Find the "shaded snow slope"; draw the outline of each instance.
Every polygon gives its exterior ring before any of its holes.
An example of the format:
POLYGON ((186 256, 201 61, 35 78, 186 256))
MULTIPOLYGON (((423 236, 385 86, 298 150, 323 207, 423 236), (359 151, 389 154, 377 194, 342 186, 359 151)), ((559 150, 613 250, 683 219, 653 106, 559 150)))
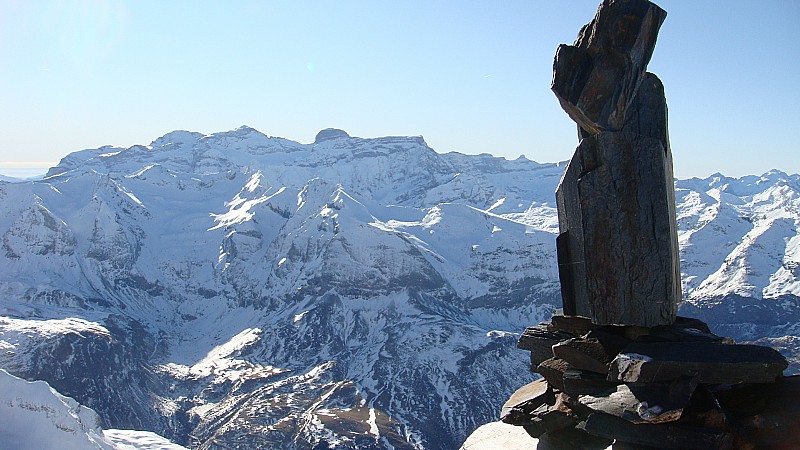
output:
MULTIPOLYGON (((246 128, 208 135, 183 131, 172 132, 145 146, 85 150, 68 155, 41 181, 0 185, 0 367, 27 379, 40 379, 98 412, 103 427, 151 430, 194 449, 226 446, 455 449, 477 426, 496 419, 501 402, 531 378, 526 355, 515 348, 516 332, 547 318, 560 303, 554 242, 558 227, 553 195, 564 166, 480 155, 437 154, 420 137, 357 138, 339 130, 323 130, 313 144, 301 144, 246 128)), ((791 356, 798 348, 798 176, 772 172, 759 177, 680 180, 676 183, 685 298, 682 313, 700 316, 738 339, 762 339, 791 356)))
POLYGON ((100 418, 94 411, 79 404, 73 399, 60 394, 43 381, 28 382, 0 369, 0 447, 18 450, 126 450, 130 449, 145 450, 149 449, 170 450, 185 449, 151 432, 127 430, 102 430, 100 423, 100 418))

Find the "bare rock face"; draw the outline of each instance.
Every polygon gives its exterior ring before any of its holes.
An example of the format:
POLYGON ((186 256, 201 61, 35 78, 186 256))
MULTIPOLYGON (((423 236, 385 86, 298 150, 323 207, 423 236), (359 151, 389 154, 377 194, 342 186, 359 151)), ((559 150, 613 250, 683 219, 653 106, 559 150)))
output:
POLYGON ((557 240, 560 280, 565 314, 590 317, 594 323, 636 325, 648 327, 673 323, 681 291, 672 163, 667 127, 667 110, 663 86, 658 78, 646 71, 665 12, 646 0, 604 0, 592 22, 583 28, 574 46, 560 45, 555 58, 552 88, 564 109, 578 125, 581 141, 557 189, 560 234, 557 240))

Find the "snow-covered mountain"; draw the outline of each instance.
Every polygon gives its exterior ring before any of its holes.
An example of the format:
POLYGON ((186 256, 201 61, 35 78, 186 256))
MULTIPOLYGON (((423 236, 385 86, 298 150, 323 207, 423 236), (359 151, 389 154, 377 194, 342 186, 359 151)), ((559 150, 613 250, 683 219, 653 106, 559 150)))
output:
POLYGON ((789 358, 794 373, 800 370, 800 241, 800 174, 789 175, 775 169, 760 176, 748 176, 735 179, 716 174, 706 179, 677 180, 676 190, 684 301, 679 310, 683 314, 702 318, 712 325, 717 333, 777 348, 789 358))
MULTIPOLYGON (((516 332, 547 318, 560 301, 554 246, 557 223, 553 194, 564 165, 432 151, 420 137, 354 138, 339 130, 322 130, 313 144, 301 144, 246 128, 209 135, 176 130, 145 146, 88 150, 69 154, 40 182, 0 183, 0 367, 26 379, 40 379, 98 412, 104 427, 153 430, 183 445, 198 448, 457 448, 473 429, 496 418, 501 404, 516 388, 531 380, 526 354, 515 349, 516 332)), ((698 315, 740 339, 764 339, 791 354, 797 349, 798 267, 798 176, 772 172, 761 177, 692 179, 677 182, 686 300, 683 313, 698 315)))

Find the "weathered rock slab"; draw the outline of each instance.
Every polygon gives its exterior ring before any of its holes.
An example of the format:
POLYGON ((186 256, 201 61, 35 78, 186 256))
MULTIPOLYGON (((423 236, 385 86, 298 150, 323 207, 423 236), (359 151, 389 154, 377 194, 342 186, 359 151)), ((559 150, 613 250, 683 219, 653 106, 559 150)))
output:
POLYGON ((573 337, 581 336, 598 327, 599 326, 593 323, 590 317, 586 316, 572 315, 565 312, 563 313, 555 312, 552 316, 552 325, 556 331, 569 334, 573 337))
POLYGON ((612 361, 614 354, 609 355, 605 351, 603 347, 597 339, 572 338, 557 344, 552 347, 552 352, 555 357, 564 360, 573 368, 591 371, 602 374, 608 373, 608 364, 612 361))
POLYGON ((733 441, 731 434, 723 431, 694 427, 683 426, 672 424, 635 424, 612 415, 598 412, 590 415, 586 421, 585 431, 597 436, 615 439, 618 441, 664 449, 696 449, 700 450, 717 449, 731 449, 733 441))
POLYGON ((556 402, 552 405, 543 405, 538 408, 530 415, 530 419, 523 425, 528 433, 533 437, 539 437, 547 432, 555 432, 574 427, 580 420, 566 403, 568 396, 563 393, 556 394, 556 402))
POLYGON ((560 391, 564 391, 564 373, 572 367, 565 361, 561 359, 553 357, 540 363, 536 371, 542 375, 549 384, 560 391))
POLYGON ((611 446, 613 440, 594 436, 586 432, 580 424, 573 427, 545 433, 539 437, 540 449, 561 450, 559 449, 572 450, 576 449, 587 450, 604 450, 611 446))
POLYGON ((607 381, 607 374, 599 374, 594 372, 577 369, 568 369, 562 374, 563 382, 563 391, 572 396, 591 395, 596 395, 615 390, 618 383, 607 381))
POLYGON ((772 348, 754 345, 732 345, 703 342, 658 342, 648 343, 634 342, 623 349, 610 365, 609 380, 626 382, 653 383, 670 381, 685 375, 698 377, 700 384, 772 383, 788 366, 786 359, 778 352, 772 348))
POLYGON ((677 239, 674 210, 674 193, 671 178, 671 157, 666 143, 649 137, 621 132, 604 132, 583 139, 568 166, 556 193, 561 235, 558 239, 559 265, 565 314, 571 313, 589 316, 594 323, 602 325, 635 325, 646 327, 673 324, 681 290, 678 268, 677 239))
POLYGON ((612 392, 596 396, 587 395, 579 398, 580 403, 596 411, 616 416, 633 423, 663 423, 677 421, 688 404, 698 384, 696 378, 683 377, 666 384, 630 385, 621 384, 612 392))
POLYGON ((665 11, 646 0, 604 0, 594 19, 581 30, 574 46, 562 45, 558 47, 554 62, 554 75, 551 87, 562 107, 581 128, 591 134, 622 128, 627 106, 632 102, 653 52, 659 29, 666 16, 665 11))
POLYGON ((556 241, 564 314, 590 317, 598 325, 635 325, 647 327, 672 324, 681 293, 671 149, 669 145, 666 102, 663 85, 657 76, 646 72, 666 12, 647 0, 604 0, 592 21, 583 28, 573 46, 559 45, 554 62, 552 88, 563 108, 578 125, 580 142, 559 184, 556 195, 559 217, 559 234, 556 241))
POLYGON ((735 343, 733 339, 719 336, 710 332, 706 324, 696 319, 677 317, 674 324, 666 326, 659 326, 651 328, 648 332, 637 337, 637 341, 642 342, 701 342, 731 344, 735 343))
POLYGON ((533 372, 539 364, 545 360, 553 357, 552 346, 564 340, 571 338, 572 336, 566 333, 555 331, 551 325, 547 324, 541 324, 536 326, 526 328, 520 337, 517 346, 518 348, 530 351, 531 369, 533 372))
POLYGON ((544 404, 555 405, 555 395, 552 389, 544 379, 539 379, 522 387, 515 392, 504 405, 501 410, 501 421, 515 425, 522 425, 528 420, 529 414, 544 404))
POLYGON ((748 385, 715 392, 716 397, 738 430, 737 448, 778 449, 800 448, 800 380, 800 375, 786 377, 781 377, 774 383, 748 385))

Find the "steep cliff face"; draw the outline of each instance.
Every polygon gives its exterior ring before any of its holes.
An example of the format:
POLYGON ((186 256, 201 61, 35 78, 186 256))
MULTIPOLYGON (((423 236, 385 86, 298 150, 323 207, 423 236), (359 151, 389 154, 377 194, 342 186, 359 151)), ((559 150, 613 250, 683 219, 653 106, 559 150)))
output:
MULTIPOLYGON (((301 144, 243 128, 207 136, 186 132, 172 132, 146 146, 86 150, 69 155, 42 181, 0 185, 0 261, 0 367, 25 378, 42 379, 97 411, 105 426, 149 429, 199 449, 242 444, 303 448, 456 448, 474 428, 497 417, 500 401, 529 380, 526 355, 515 349, 516 333, 546 318, 560 303, 554 244, 557 225, 553 193, 564 166, 482 156, 435 153, 419 138, 358 139, 338 130, 325 130, 313 144, 301 144)), ((677 184, 686 311, 729 329, 721 332, 749 339, 767 337, 790 353, 796 350, 792 320, 800 290, 797 280, 798 177, 776 172, 742 179, 681 180, 677 184)))

